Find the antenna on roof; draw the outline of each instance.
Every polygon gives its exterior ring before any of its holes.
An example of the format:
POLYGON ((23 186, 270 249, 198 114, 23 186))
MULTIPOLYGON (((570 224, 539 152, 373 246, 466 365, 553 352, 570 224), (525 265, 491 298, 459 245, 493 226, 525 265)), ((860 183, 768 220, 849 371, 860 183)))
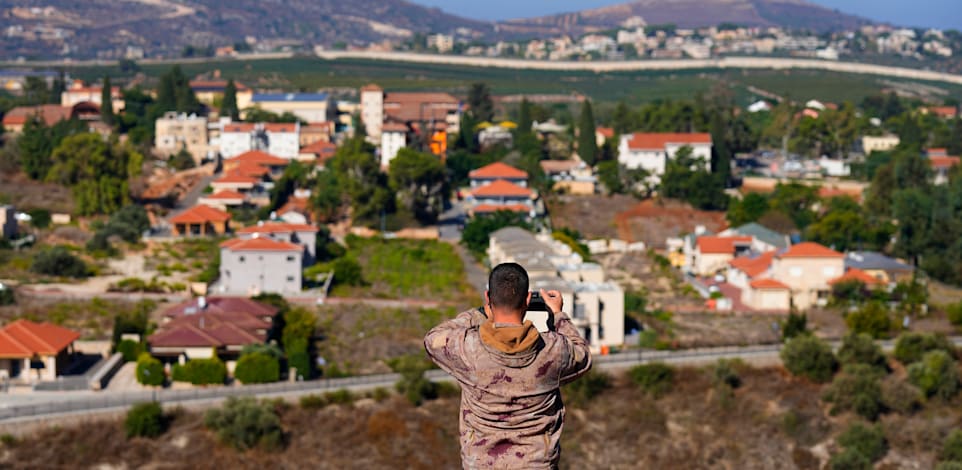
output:
POLYGON ((200 310, 206 309, 207 305, 206 297, 204 296, 200 296, 197 300, 197 305, 200 310))

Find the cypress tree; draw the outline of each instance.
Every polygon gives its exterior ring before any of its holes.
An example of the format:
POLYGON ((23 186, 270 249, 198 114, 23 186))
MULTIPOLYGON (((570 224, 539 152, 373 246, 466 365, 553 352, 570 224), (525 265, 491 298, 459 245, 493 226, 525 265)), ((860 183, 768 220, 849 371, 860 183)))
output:
POLYGON ((589 165, 594 165, 597 160, 598 150, 596 136, 596 126, 590 101, 585 100, 581 110, 579 122, 578 153, 582 160, 589 165))
POLYGON ((520 105, 518 127, 518 131, 522 133, 527 133, 531 132, 532 128, 531 105, 529 101, 524 96, 520 105))
POLYGON ((229 116, 232 121, 239 121, 239 110, 237 106, 237 88, 235 82, 231 79, 226 83, 221 109, 221 116, 229 116))
POLYGON ((114 116, 112 104, 112 90, 111 81, 109 76, 105 76, 103 83, 101 101, 101 120, 109 126, 113 126, 114 122, 114 116))

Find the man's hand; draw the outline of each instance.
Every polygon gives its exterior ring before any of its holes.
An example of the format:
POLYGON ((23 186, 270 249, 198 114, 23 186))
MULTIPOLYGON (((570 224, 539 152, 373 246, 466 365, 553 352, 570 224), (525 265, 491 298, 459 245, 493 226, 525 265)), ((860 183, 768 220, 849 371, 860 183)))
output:
POLYGON ((556 314, 561 313, 563 306, 563 299, 561 293, 556 290, 545 291, 544 289, 540 289, 540 293, 541 297, 551 313, 556 314))

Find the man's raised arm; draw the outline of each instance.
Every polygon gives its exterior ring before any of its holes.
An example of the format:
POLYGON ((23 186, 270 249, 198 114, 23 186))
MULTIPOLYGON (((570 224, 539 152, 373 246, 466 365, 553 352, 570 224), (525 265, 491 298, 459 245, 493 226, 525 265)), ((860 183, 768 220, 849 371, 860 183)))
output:
POLYGON ((552 310, 554 318, 554 328, 556 332, 564 337, 567 355, 564 359, 561 370, 560 381, 562 385, 575 380, 585 374, 591 369, 592 361, 588 344, 571 322, 569 317, 563 311, 563 300, 559 291, 547 291, 541 290, 541 294, 547 306, 552 310))
POLYGON ((485 314, 479 309, 473 309, 461 313, 453 319, 447 320, 436 326, 427 333, 424 339, 425 350, 433 362, 460 382, 467 384, 471 382, 472 372, 465 358, 465 338, 469 330, 477 327, 486 320, 485 314))

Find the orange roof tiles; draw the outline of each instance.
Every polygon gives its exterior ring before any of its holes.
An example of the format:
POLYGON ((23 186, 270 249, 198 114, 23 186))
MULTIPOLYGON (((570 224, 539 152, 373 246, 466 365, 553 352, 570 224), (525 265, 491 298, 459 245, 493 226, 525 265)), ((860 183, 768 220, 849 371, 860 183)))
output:
POLYGON ((929 164, 932 168, 939 169, 946 169, 951 168, 960 164, 960 157, 948 156, 928 156, 929 164))
POLYGON ((252 238, 247 240, 239 239, 234 239, 223 242, 220 246, 228 249, 232 251, 289 251, 300 252, 304 249, 299 245, 275 240, 268 238, 252 238))
POLYGON ((757 289, 770 289, 787 290, 791 288, 783 283, 773 279, 758 279, 760 280, 755 280, 750 283, 750 287, 757 289))
POLYGON ((236 171, 234 171, 223 176, 212 182, 213 185, 222 184, 250 184, 252 185, 258 183, 259 179, 236 171))
POLYGON ((858 281, 868 286, 880 285, 883 282, 858 268, 850 268, 846 273, 839 277, 831 280, 828 283, 832 285, 843 282, 850 281, 858 281))
POLYGON ((227 190, 223 190, 216 193, 209 195, 205 196, 204 199, 222 200, 243 199, 245 198, 245 195, 235 191, 227 190))
POLYGON ((720 254, 735 254, 736 245, 750 245, 752 241, 752 237, 742 236, 734 237, 702 236, 697 238, 697 248, 701 253, 720 254))
POLYGON ((930 112, 940 117, 947 118, 955 117, 958 112, 957 108, 950 106, 934 106, 926 108, 930 112))
POLYGON ((496 162, 474 170, 469 173, 469 178, 474 179, 528 179, 528 173, 524 171, 501 162, 496 162))
POLYGON ((499 211, 524 212, 528 212, 531 210, 528 206, 521 204, 508 204, 504 205, 488 204, 481 204, 473 208, 473 213, 491 213, 499 211))
POLYGON ((80 333, 49 323, 37 323, 21 319, 8 324, 0 329, 0 358, 30 358, 36 355, 56 355, 80 337, 80 333))
POLYGON ((72 108, 53 104, 48 105, 30 106, 21 106, 13 108, 5 114, 2 121, 4 126, 17 125, 23 125, 31 118, 35 116, 39 118, 41 122, 48 126, 55 124, 60 121, 70 119, 72 112, 72 108))
POLYGON ((629 136, 628 147, 633 150, 664 150, 668 144, 678 144, 682 145, 691 144, 712 144, 711 134, 705 133, 634 133, 629 136))
POLYGON ((290 163, 290 161, 286 159, 269 154, 269 153, 258 150, 251 151, 248 151, 227 160, 225 163, 237 164, 244 163, 250 163, 259 165, 278 166, 286 165, 290 163))
POLYGON ((191 208, 172 218, 171 222, 177 224, 193 224, 213 222, 217 223, 229 221, 231 217, 229 213, 204 205, 196 205, 191 208))
POLYGON ((595 132, 601 135, 607 139, 609 139, 613 138, 615 134, 614 129, 606 127, 598 127, 595 132))
POLYGON ((532 197, 532 191, 505 180, 500 179, 493 182, 473 190, 472 195, 476 197, 495 197, 499 196, 520 197, 532 197))
POLYGON ((760 275, 769 269, 776 252, 774 251, 769 251, 753 257, 744 256, 733 259, 728 265, 743 272, 750 278, 760 275))
POLYGON ((316 232, 319 230, 316 226, 304 224, 294 224, 279 222, 269 222, 253 226, 247 227, 237 231, 238 234, 255 234, 259 233, 266 234, 281 233, 304 232, 316 232))
POLYGON ((784 252, 778 255, 779 258, 801 258, 805 257, 824 258, 843 258, 844 254, 836 251, 817 243, 811 242, 803 242, 790 247, 784 252))

